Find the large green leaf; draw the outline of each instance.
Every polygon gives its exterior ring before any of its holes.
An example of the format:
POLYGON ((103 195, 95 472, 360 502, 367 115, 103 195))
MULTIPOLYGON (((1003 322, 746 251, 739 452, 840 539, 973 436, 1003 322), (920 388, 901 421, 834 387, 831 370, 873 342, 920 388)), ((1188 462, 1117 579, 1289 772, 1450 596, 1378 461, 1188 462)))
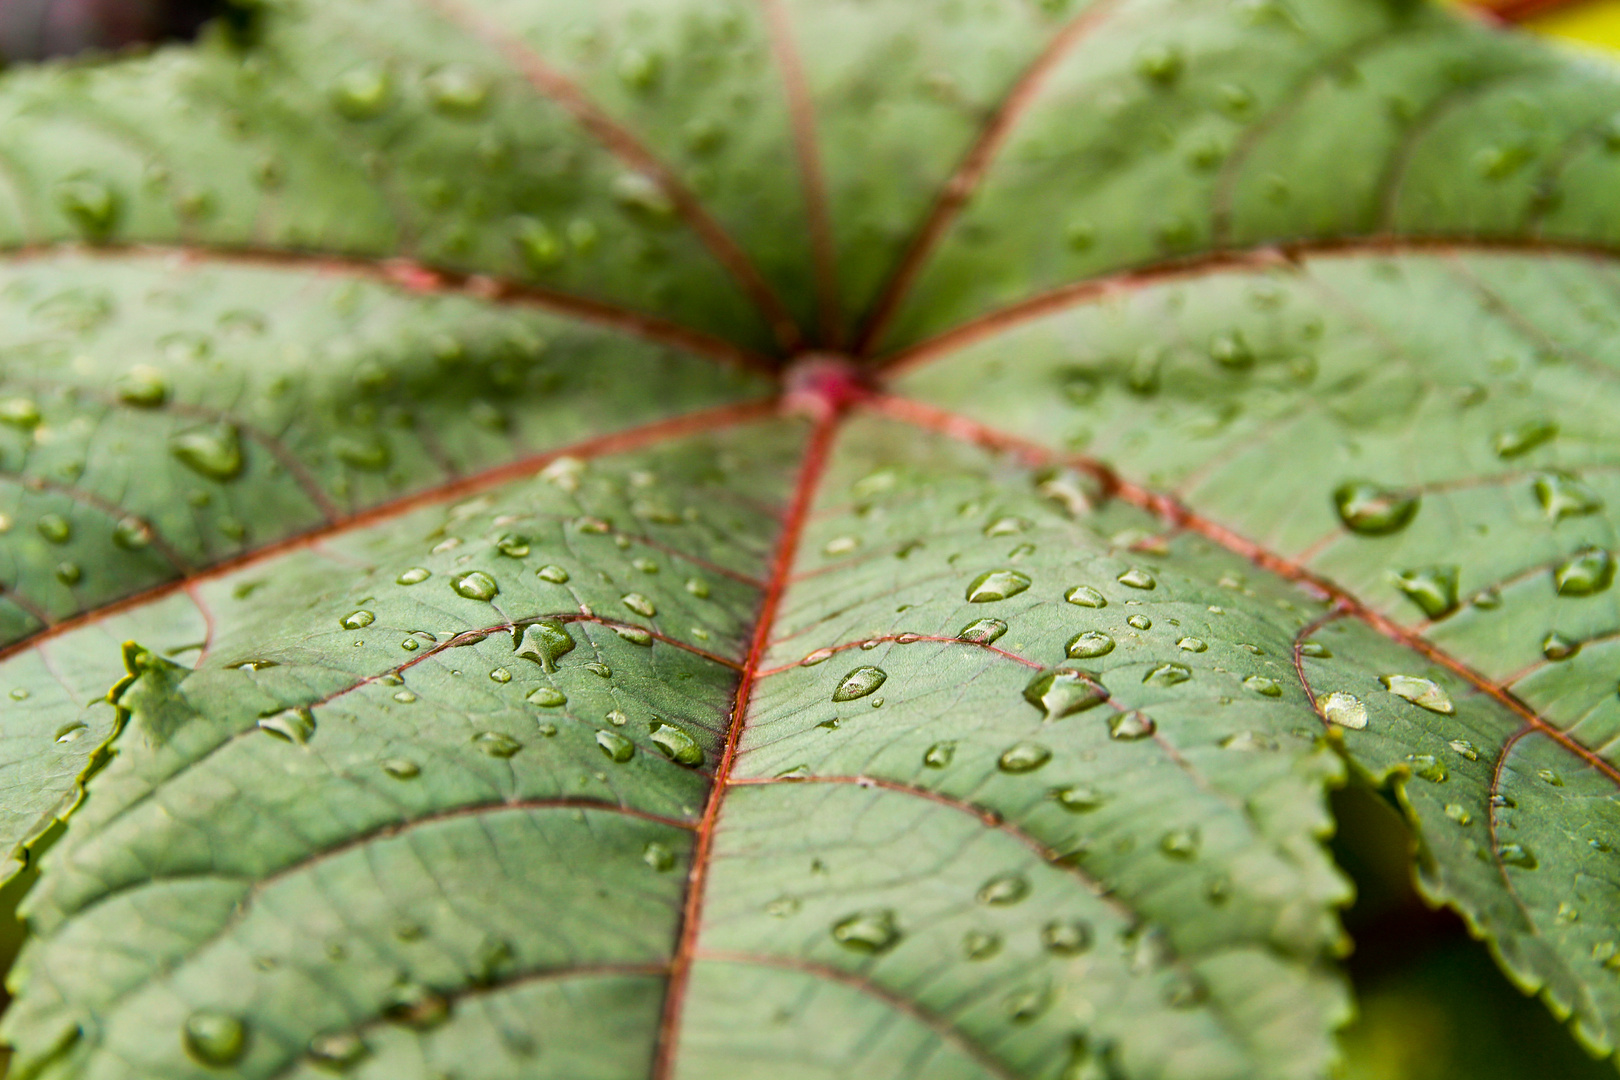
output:
POLYGON ((1424 895, 1459 911, 1508 972, 1603 1056, 1620 1040, 1615 558, 1618 277, 1614 72, 1422 6, 1361 0, 737 0, 273 0, 242 30, 139 58, 17 69, 0 78, 0 691, 0 834, 16 868, 38 863, 4 1028, 16 1077, 739 1078, 1305 1078, 1329 1075, 1350 1006, 1326 791, 1354 776, 1394 786, 1415 830, 1424 895))

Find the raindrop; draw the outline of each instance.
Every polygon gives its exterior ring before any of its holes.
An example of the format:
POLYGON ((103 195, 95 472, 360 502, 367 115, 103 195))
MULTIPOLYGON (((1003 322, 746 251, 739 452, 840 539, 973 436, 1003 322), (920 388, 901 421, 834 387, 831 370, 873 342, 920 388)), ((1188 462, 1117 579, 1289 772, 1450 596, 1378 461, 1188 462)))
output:
POLYGON ((65 544, 72 536, 72 524, 60 514, 48 513, 41 516, 36 526, 39 535, 46 540, 54 544, 65 544))
POLYGON ((394 701, 403 704, 409 704, 414 703, 418 700, 417 695, 408 690, 401 690, 392 695, 394 701))
POLYGON ((1156 588, 1157 583, 1152 574, 1145 570, 1138 568, 1132 568, 1119 575, 1117 581, 1129 587, 1141 590, 1151 590, 1156 588))
POLYGON ((1391 693, 1432 712, 1448 715, 1454 712, 1453 702, 1445 690, 1432 680, 1408 675, 1384 675, 1380 680, 1391 693))
POLYGON ((520 559, 529 556, 531 549, 531 543, 528 537, 514 533, 505 533, 498 537, 495 543, 496 550, 503 556, 520 559))
POLYGON ((575 642, 562 622, 555 620, 543 620, 518 630, 514 628, 514 655, 540 664, 545 672, 553 673, 557 670, 556 660, 575 649, 575 642))
POLYGON ((613 626, 612 630, 617 636, 633 645, 650 648, 654 640, 653 636, 646 630, 631 626, 613 626))
POLYGON ((29 431, 38 426, 42 418, 39 408, 33 400, 21 398, 0 399, 0 422, 29 431))
POLYGON ((1193 637, 1184 637, 1178 640, 1177 644, 1180 649, 1184 651, 1196 653, 1201 653, 1207 650, 1207 643, 1201 639, 1193 637))
POLYGON ((1083 673, 1071 669, 1059 668, 1037 675, 1022 692, 1027 702, 1043 712, 1043 719, 1048 723, 1094 707, 1108 700, 1110 695, 1106 689, 1083 673))
POLYGON ((1281 696, 1282 688, 1278 681, 1268 677, 1257 675, 1250 675, 1243 680, 1243 686, 1253 692, 1263 696, 1275 698, 1281 696))
POLYGON ((959 641, 980 645, 988 645, 998 640, 1008 632, 1008 625, 1003 621, 996 619, 980 619, 962 628, 957 635, 959 641))
POLYGON ((688 733, 676 726, 656 721, 651 727, 651 741, 671 760, 684 766, 698 766, 704 762, 704 751, 688 733))
POLYGON ((999 953, 1003 943, 1000 935, 992 932, 974 930, 966 933, 963 938, 962 949, 965 958, 972 961, 980 961, 990 959, 999 953))
POLYGON ((653 177, 637 172, 625 172, 616 177, 612 183, 612 195, 619 204, 627 209, 657 220, 669 220, 676 214, 676 207, 674 202, 661 184, 653 177))
POLYGON ((1420 500, 1417 495, 1388 489, 1366 482, 1349 482, 1336 489, 1333 496, 1340 519, 1348 529, 1361 535, 1380 536, 1398 532, 1411 522, 1419 510, 1420 500))
POLYGON ((137 365, 118 381, 117 392, 120 401, 133 406, 144 408, 155 408, 164 404, 168 395, 168 384, 161 372, 149 365, 137 365))
POLYGON ((1209 353, 1211 358, 1222 366, 1233 369, 1244 369, 1253 365, 1255 358, 1254 352, 1239 329, 1234 331, 1214 335, 1210 342, 1209 353))
POLYGON ((982 573, 971 582, 966 593, 966 599, 973 603, 983 603, 1003 600, 1026 591, 1032 584, 1031 579, 1024 574, 1011 570, 998 570, 982 573))
POLYGON ((956 747, 956 742, 941 742, 934 744, 927 749, 923 757, 923 762, 926 767, 936 769, 943 769, 949 767, 953 760, 956 747))
POLYGON ((1100 592, 1090 586, 1082 585, 1073 586, 1065 595, 1065 599, 1069 603, 1089 608, 1100 609, 1107 606, 1107 600, 1100 592))
POLYGON ((510 671, 503 667, 498 667, 490 671, 489 678, 494 682, 501 684, 506 684, 511 682, 513 677, 510 671))
POLYGON ((343 618, 340 622, 341 627, 348 630, 358 630, 370 625, 376 620, 373 612, 366 610, 357 610, 343 618))
POLYGON ((315 1036, 308 1044, 308 1056, 319 1066, 330 1071, 347 1071, 368 1055, 368 1048, 358 1035, 352 1032, 333 1032, 315 1036))
POLYGON ((421 583, 429 579, 432 575, 428 569, 420 567, 413 567, 404 571, 397 576, 395 583, 408 586, 421 583))
POLYGON ((1187 828, 1171 830, 1161 837, 1159 845, 1160 851, 1168 857, 1180 860, 1188 860, 1196 857, 1200 844, 1200 836, 1196 829, 1187 828))
POLYGON ((834 940, 847 949, 868 954, 879 954, 893 947, 902 936, 895 911, 886 908, 865 910, 851 915, 834 924, 831 931, 834 940))
POLYGON ((862 666, 851 671, 842 679, 832 694, 832 701, 837 702, 845 702, 861 698, 871 694, 884 684, 888 675, 881 669, 871 666, 862 666))
POLYGON ((1095 658, 1111 653, 1116 647, 1116 641, 1106 633, 1098 631, 1087 631, 1076 636, 1069 641, 1066 647, 1066 655, 1072 659, 1095 658))
POLYGON ((1545 473, 1536 477, 1532 488, 1548 520, 1557 521, 1566 517, 1590 515, 1603 508, 1603 501, 1589 486, 1574 477, 1563 473, 1545 473))
POLYGON ((424 81, 428 98, 435 109, 444 115, 461 118, 476 116, 483 111, 489 100, 490 86, 482 76, 472 69, 459 65, 451 65, 431 73, 424 81))
POLYGON ((244 463, 238 430, 233 425, 224 424, 180 433, 170 438, 169 447, 172 455, 184 465, 206 478, 222 482, 234 479, 243 471, 244 463))
POLYGON ((421 771, 418 764, 407 759, 387 759, 381 763, 381 768, 391 777, 401 780, 409 780, 418 777, 421 771))
POLYGON ((1551 631, 1544 638, 1542 644, 1542 652, 1545 658, 1550 661, 1563 661, 1571 658, 1579 652, 1581 647, 1581 641, 1568 637, 1557 631, 1551 631))
POLYGON ((1027 531, 1033 525, 1029 520, 1019 517, 1008 516, 997 519, 986 526, 983 531, 983 535, 987 537, 995 537, 1007 535, 1016 535, 1027 531))
POLYGON ((82 569, 77 562, 65 561, 58 564, 55 570, 55 577, 62 584, 70 587, 78 584, 82 577, 82 569))
POLYGON ((1537 869, 1538 863, 1532 852, 1522 844, 1516 843, 1505 843, 1498 847, 1498 855, 1503 863, 1527 869, 1537 869))
POLYGON ((1120 741, 1135 741, 1152 736, 1156 730, 1156 723, 1142 711, 1116 714, 1108 720, 1110 738, 1120 741))
POLYGON ((662 873, 670 871, 676 864, 676 856, 669 846, 659 841, 650 841, 644 846, 643 861, 656 872, 662 873))
POLYGON ((245 1053, 247 1042, 247 1030, 242 1020, 232 1015, 214 1010, 200 1010, 189 1015, 184 1023, 182 1035, 184 1047, 191 1057, 202 1064, 215 1067, 224 1067, 237 1063, 245 1053))
POLYGON ((567 702, 567 697, 563 692, 551 687, 541 687, 532 691, 526 698, 529 703, 544 708, 554 708, 564 706, 567 702))
POLYGON ((635 745, 631 740, 616 732, 603 729, 596 732, 595 739, 603 754, 616 763, 624 763, 630 761, 635 752, 635 745))
POLYGON ((1472 822, 1473 817, 1470 811, 1460 804, 1452 803, 1445 805, 1444 812, 1449 819, 1460 825, 1466 826, 1472 822))
POLYGON ((1007 873, 992 878, 981 887, 977 894, 977 898, 980 903, 992 906, 1008 906, 1019 903, 1029 895, 1031 888, 1027 879, 1019 873, 1007 873))
POLYGON ((460 575, 452 580, 452 588, 459 595, 465 598, 487 602, 493 599, 499 591, 498 585, 492 577, 484 572, 475 570, 460 575))
POLYGON ((1060 956, 1074 956, 1083 953, 1091 946, 1094 936, 1091 925, 1083 920, 1054 920, 1046 923, 1041 932, 1041 943, 1047 951, 1060 956))
POLYGON ((1365 706, 1356 696, 1345 692, 1335 691, 1318 698, 1316 703, 1323 716, 1330 722, 1343 727, 1355 730, 1366 729, 1368 722, 1368 714, 1365 706))
POLYGON ((307 744, 314 734, 317 726, 311 709, 307 707, 293 708, 259 719, 256 725, 269 734, 290 743, 301 745, 307 744))
POLYGON ((1395 576, 1394 584, 1432 620, 1441 618, 1455 611, 1459 605, 1458 585, 1459 569, 1454 565, 1441 565, 1406 571, 1395 576))
POLYGON ((1492 444, 1497 455, 1505 459, 1521 456, 1555 438, 1559 430, 1557 424, 1546 420, 1531 420, 1500 432, 1494 436, 1492 444))
POLYGON ((800 666, 815 666, 831 658, 835 654, 836 650, 829 648, 822 648, 814 651, 806 655, 800 662, 800 666))
POLYGON ((1148 683, 1165 686, 1173 686, 1190 680, 1193 676, 1191 669, 1179 663, 1167 662, 1158 665, 1149 671, 1142 679, 1143 683, 1148 683))
POLYGON ((1032 772, 1044 766, 1052 758, 1052 752, 1045 747, 1034 743, 1025 742, 1016 744, 1002 753, 998 760, 998 767, 1001 771, 1012 774, 1020 774, 1032 772))
POLYGON ((1074 785, 1057 789, 1052 792, 1052 798, 1064 809, 1072 813, 1083 813, 1095 810, 1102 806, 1105 800, 1101 793, 1093 788, 1082 785, 1074 785))
POLYGON ((1138 614, 1133 614, 1127 618, 1127 624, 1135 629, 1145 631, 1151 629, 1152 625, 1152 621, 1146 616, 1138 614))
POLYGON ((332 87, 331 100, 336 111, 347 119, 361 121, 377 117, 388 108, 392 94, 392 80, 387 68, 377 64, 366 64, 350 70, 338 78, 332 87))
POLYGON ((506 734, 497 732, 484 732, 475 737, 474 742, 480 751, 491 757, 504 759, 514 757, 522 748, 522 743, 506 734))
POLYGON ((1469 761, 1477 761, 1480 756, 1478 748, 1468 740, 1457 739, 1449 742, 1449 747, 1469 761))
POLYGON ((1608 550, 1589 548, 1578 552, 1555 569, 1554 578, 1557 593, 1562 596, 1588 596, 1607 590, 1612 584, 1615 570, 1613 557, 1608 550))
POLYGON ((1333 654, 1326 646, 1314 641, 1305 641, 1299 645, 1298 652, 1299 656, 1314 658, 1331 658, 1333 654))
POLYGON ((391 991, 389 1001, 383 1012, 392 1021, 417 1030, 425 1030, 436 1026, 446 1020, 450 1013, 450 1003, 446 998, 427 987, 414 983, 405 983, 397 986, 391 991))
POLYGON ((568 571, 558 565, 546 565, 536 570, 536 576, 546 581, 556 584, 565 584, 571 579, 568 571))
POLYGON ((621 603, 634 613, 651 619, 657 615, 657 609, 653 601, 642 594, 632 592, 621 597, 621 603))

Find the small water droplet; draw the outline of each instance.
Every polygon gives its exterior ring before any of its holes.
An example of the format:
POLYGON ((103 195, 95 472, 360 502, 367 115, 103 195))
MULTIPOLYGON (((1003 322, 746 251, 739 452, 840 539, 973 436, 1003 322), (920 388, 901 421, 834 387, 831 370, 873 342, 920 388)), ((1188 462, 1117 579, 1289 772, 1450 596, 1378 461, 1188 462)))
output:
POLYGON ((654 618, 657 613, 657 608, 653 601, 642 594, 633 592, 621 596, 621 603, 634 613, 647 618, 654 618))
POLYGON ((1521 456, 1555 438, 1559 431, 1558 424, 1545 420, 1531 420, 1496 433, 1492 441, 1493 448, 1498 456, 1509 459, 1521 456))
POLYGON ((534 705, 544 708, 554 708, 564 706, 567 702, 567 697, 563 692, 551 687, 540 687, 528 694, 525 700, 534 705))
POLYGON ((1572 658, 1581 650, 1581 641, 1569 637, 1557 631, 1551 631, 1544 638, 1542 644, 1542 653, 1547 660, 1556 662, 1572 658))
POLYGON ((1014 745, 1003 752, 998 759, 998 768, 1003 772, 1014 774, 1028 773, 1039 769, 1051 760, 1052 752, 1045 747, 1035 743, 1023 742, 1014 745))
POLYGON ((1454 705, 1446 691, 1430 679, 1404 675, 1385 675, 1380 680, 1391 693, 1432 712, 1448 715, 1454 713, 1454 705))
POLYGON ((1031 887, 1028 881, 1023 875, 1016 873, 1007 873, 991 878, 978 891, 977 898, 980 903, 991 906, 1008 906, 1019 903, 1029 895, 1031 887))
POLYGON ((488 574, 476 570, 461 574, 452 580, 452 588, 459 595, 468 599, 487 602, 493 599, 499 591, 496 581, 488 574))
POLYGON ((1168 86, 1178 79, 1184 67, 1184 58, 1179 48, 1171 45, 1154 44, 1145 47, 1138 53, 1135 66, 1136 71, 1142 78, 1161 86, 1168 86))
POLYGON ((685 582, 685 590, 694 597, 700 599, 707 599, 711 594, 711 588, 708 582, 700 578, 692 577, 685 582))
POLYGON ((41 537, 53 544, 64 544, 72 537, 72 526, 68 519, 59 514, 53 513, 48 513, 41 516, 36 525, 36 529, 41 537))
POLYGON ((93 178, 81 177, 63 182, 56 190, 57 205, 87 240, 97 242, 106 240, 114 231, 120 212, 120 199, 117 193, 106 184, 93 178))
POLYGON ((1395 575, 1394 582, 1399 589, 1420 608, 1430 620, 1439 619, 1455 611, 1459 605, 1458 583, 1459 569, 1456 565, 1440 565, 1406 571, 1395 575))
POLYGON ((429 74, 424 81, 428 99, 437 111, 447 116, 463 118, 476 116, 484 111, 490 96, 490 85, 476 70, 460 65, 450 65, 429 74))
POLYGON ((408 586, 421 583, 429 579, 432 575, 430 570, 420 567, 413 567, 404 571, 397 576, 395 583, 408 586))
POLYGON ((1339 517, 1347 528, 1361 535, 1382 536, 1397 532, 1409 525, 1421 507, 1418 495, 1384 488, 1367 482, 1349 482, 1336 489, 1333 496, 1339 517))
POLYGON ((885 683, 888 674, 879 668, 871 666, 863 666, 850 671, 840 682, 832 695, 833 702, 844 702, 864 697, 872 693, 885 683))
POLYGON ((686 732, 680 728, 667 723, 656 722, 651 725, 651 740, 669 759, 679 764, 689 766, 698 766, 704 762, 704 752, 694 739, 686 732))
POLYGON ((1003 1005, 1009 1020, 1015 1024, 1030 1024, 1052 1005, 1053 995, 1051 989, 1045 986, 1021 987, 1008 994, 1004 1000, 1003 1005))
POLYGON ((1547 520, 1558 521, 1566 517, 1590 515, 1603 508, 1603 501, 1591 488, 1577 478, 1564 473, 1549 472, 1537 476, 1533 483, 1533 489, 1547 520))
POLYGON ((1407 759, 1412 774, 1434 783, 1443 783, 1448 779, 1449 773, 1444 763, 1432 755, 1424 754, 1408 755, 1407 759))
POLYGON ((1192 679, 1193 673, 1189 667, 1178 663, 1166 662, 1156 666, 1143 676, 1142 683, 1166 686, 1178 685, 1192 679))
POLYGON ((540 664, 545 672, 554 673, 557 669, 556 660, 575 649, 575 642, 562 622, 555 620, 543 620, 518 630, 514 629, 514 655, 540 664))
POLYGON ((1110 695, 1106 689, 1083 673, 1071 669, 1059 668, 1037 675, 1022 692, 1027 702, 1043 712, 1043 719, 1048 723, 1094 707, 1108 700, 1110 695))
POLYGON ((815 666, 831 658, 837 651, 830 648, 822 648, 814 651, 804 657, 800 662, 800 666, 815 666))
POLYGON ((676 864, 676 856, 669 846, 659 841, 650 841, 644 846, 643 861, 656 872, 663 873, 672 870, 676 864))
POLYGON ((536 576, 546 581, 556 584, 564 584, 570 580, 570 575, 566 569, 556 565, 546 565, 536 570, 536 576))
POLYGON ((406 759, 396 758, 384 760, 381 764, 381 768, 391 777, 401 780, 409 780, 418 777, 421 771, 420 767, 416 762, 406 759))
POLYGON ((1140 711, 1116 714, 1108 719, 1110 738, 1120 741, 1134 741, 1150 737, 1156 732, 1156 724, 1148 715, 1140 711))
POLYGON ((1503 863, 1527 869, 1535 869, 1538 865, 1538 861, 1530 850, 1520 843, 1504 843, 1497 848, 1498 855, 1503 863))
POLYGON ((896 913, 890 908, 859 911, 832 925, 831 933, 835 941, 849 950, 869 954, 879 954, 892 948, 902 936, 896 913))
POLYGON ((1542 781, 1547 783, 1552 786, 1559 787, 1564 786, 1564 782, 1559 774, 1552 770, 1548 769, 1539 769, 1536 774, 1542 781))
POLYGON ((1073 919, 1069 920, 1054 920, 1045 924, 1041 932, 1041 943, 1048 952, 1061 956, 1073 956, 1082 954, 1090 948, 1095 935, 1090 924, 1083 920, 1073 919))
POLYGON ((478 749, 488 756, 504 759, 514 757, 522 748, 522 743, 506 734, 497 732, 482 732, 473 740, 478 749))
POLYGON ((71 561, 65 561, 58 564, 54 572, 55 578, 62 584, 70 587, 79 583, 83 575, 82 569, 78 563, 71 561))
POLYGON ((1008 516, 997 519, 986 526, 983 531, 983 536, 992 537, 1021 534, 1033 526, 1029 520, 1020 517, 1008 516))
POLYGON ((835 538, 827 542, 823 548, 823 553, 828 556, 835 557, 851 554, 861 546, 862 542, 859 537, 849 536, 835 538))
POLYGON ((376 620, 373 612, 366 610, 356 610, 343 618, 340 622, 341 627, 348 630, 358 630, 370 625, 376 620))
POLYGON ((351 69, 337 79, 331 90, 331 101, 337 112, 349 120, 362 121, 374 118, 386 111, 392 98, 392 79, 387 68, 379 64, 368 63, 351 69))
POLYGON ((1026 591, 1032 583, 1028 576, 1013 570, 997 570, 982 573, 971 582, 966 593, 966 600, 973 603, 985 603, 1003 600, 1026 591))
POLYGON ((1063 809, 1072 813, 1086 813, 1097 809, 1102 806, 1105 800, 1102 794, 1095 789, 1084 785, 1072 785, 1053 790, 1052 797, 1063 809))
POLYGON ((225 482, 235 479, 244 468, 239 432, 234 425, 222 424, 179 433, 171 437, 169 444, 171 454, 184 465, 205 478, 225 482))
POLYGON ((247 1048, 247 1029, 242 1020, 235 1016, 215 1010, 200 1010, 190 1014, 183 1025, 182 1040, 186 1051, 193 1059, 206 1066, 223 1067, 234 1064, 242 1058, 247 1048))
POLYGON ((1085 631, 1070 640, 1066 647, 1066 654, 1070 659, 1093 658, 1103 656, 1113 651, 1116 646, 1115 640, 1106 633, 1099 631, 1085 631))
POLYGON ((369 1049, 357 1034, 345 1031, 320 1034, 312 1038, 308 1045, 308 1056, 318 1066, 328 1071, 348 1071, 368 1055, 369 1049))
POLYGON ((616 626, 612 627, 613 632, 624 641, 636 646, 650 648, 654 641, 652 634, 642 628, 631 626, 616 626))
POLYGON ((451 1010, 448 999, 429 988, 416 983, 407 982, 396 986, 390 992, 388 1002, 384 1009, 384 1014, 389 1020, 417 1030, 425 1030, 437 1026, 448 1018, 451 1010))
POLYGON ((1354 730, 1364 730, 1368 723, 1368 715, 1365 705, 1354 695, 1339 690, 1317 698, 1317 707, 1328 721, 1337 725, 1354 730))
POLYGON ((1168 857, 1180 860, 1189 860, 1197 856, 1200 845, 1199 830, 1192 828, 1170 830, 1161 837, 1159 845, 1160 851, 1168 857))
POLYGON ((531 550, 531 542, 528 537, 515 533, 504 533, 497 538, 495 545, 497 552, 502 556, 521 559, 527 557, 531 550))
POLYGON ((1132 568, 1119 575, 1117 580, 1122 584, 1135 589, 1144 590, 1151 590, 1156 588, 1157 582, 1153 575, 1144 569, 1132 568))
POLYGON ((626 209, 658 221, 667 221, 675 216, 676 208, 674 201, 659 181, 653 177, 640 172, 626 172, 618 175, 611 184, 612 194, 615 200, 626 209))
POLYGON ((502 666, 491 670, 488 677, 494 682, 501 684, 505 684, 511 682, 512 678, 511 672, 502 666))
POLYGON ((41 421, 42 416, 37 404, 32 399, 14 397, 0 400, 0 423, 28 430, 37 427, 41 421))
POLYGON ((285 741, 299 745, 307 744, 314 734, 317 726, 311 709, 306 706, 288 709, 270 716, 258 719, 257 726, 269 734, 285 741))
POLYGON ((1253 692, 1263 696, 1275 698, 1282 695, 1282 687, 1278 681, 1268 677, 1257 675, 1250 675, 1243 680, 1243 686, 1253 692))
POLYGON ((1460 825, 1466 826, 1472 822, 1473 817, 1470 811, 1460 804, 1452 803, 1445 805, 1444 812, 1449 819, 1460 825))
POLYGON ((615 731, 603 729, 596 732, 595 739, 603 754, 616 763, 624 763, 631 760, 635 752, 635 745, 631 740, 615 731))
POLYGON ((408 690, 400 690, 391 696, 394 701, 403 704, 409 704, 414 703, 418 700, 417 695, 408 690))
POLYGON ((953 761, 956 748, 956 742, 940 742, 934 744, 927 749, 923 757, 923 762, 926 767, 936 769, 943 769, 949 767, 953 761))
POLYGON ((162 372, 148 365, 136 365, 118 381, 116 389, 120 401, 139 408, 155 408, 164 404, 168 395, 168 384, 162 372))
POLYGON ((1184 637, 1177 641, 1178 647, 1184 651, 1196 653, 1201 653, 1207 650, 1207 643, 1201 639, 1193 637, 1184 637))
POLYGON ((1133 628, 1138 630, 1145 631, 1151 629, 1153 625, 1152 621, 1146 616, 1139 614, 1133 614, 1127 618, 1127 624, 1133 628))
POLYGON ((999 619, 980 619, 962 628, 957 635, 958 640, 979 645, 988 645, 998 640, 1008 632, 1008 625, 999 619))
POLYGON ((1078 585, 1071 588, 1065 595, 1065 600, 1069 603, 1095 609, 1106 608, 1108 601, 1098 590, 1086 585, 1078 585))
POLYGON ((1469 740, 1458 739, 1449 741, 1450 748, 1465 758, 1470 761, 1477 761, 1480 756, 1478 749, 1469 740))
POLYGON ((1612 584, 1615 570, 1614 560, 1610 552, 1602 549, 1588 548, 1576 553, 1554 570, 1554 580, 1557 593, 1562 596, 1587 596, 1606 591, 1612 584))
POLYGON ((1300 656, 1315 658, 1331 658, 1333 654, 1326 646, 1314 641, 1305 641, 1299 645, 1298 652, 1300 656))
POLYGON ((962 942, 962 951, 965 958, 971 961, 982 961, 992 958, 1000 952, 1003 942, 1001 936, 993 932, 975 930, 965 933, 962 942))

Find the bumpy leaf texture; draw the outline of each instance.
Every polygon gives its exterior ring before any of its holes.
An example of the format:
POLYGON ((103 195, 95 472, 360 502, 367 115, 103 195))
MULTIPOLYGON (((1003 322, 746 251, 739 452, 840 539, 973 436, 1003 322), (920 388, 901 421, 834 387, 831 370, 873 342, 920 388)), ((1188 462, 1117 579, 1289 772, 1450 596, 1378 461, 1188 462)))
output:
POLYGON ((1505 971, 1605 1055, 1620 1036, 1619 593, 1613 587, 1620 476, 1620 218, 1616 72, 1422 4, 1335 0, 267 0, 253 29, 113 63, 18 68, 0 80, 0 694, 0 831, 15 869, 40 862, 4 1028, 17 1078, 361 1077, 1204 1080, 1325 1076, 1348 1006, 1325 792, 1352 771, 1396 785, 1418 834, 1421 887, 1487 939, 1505 971))

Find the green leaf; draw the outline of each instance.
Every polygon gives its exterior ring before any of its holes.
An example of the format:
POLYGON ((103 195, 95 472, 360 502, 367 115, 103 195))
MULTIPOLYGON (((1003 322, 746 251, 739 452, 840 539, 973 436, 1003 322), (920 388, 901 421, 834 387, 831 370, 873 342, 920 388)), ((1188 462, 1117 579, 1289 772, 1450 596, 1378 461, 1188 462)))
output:
POLYGON ((1614 73, 1420 5, 1353 1, 575 3, 571 0, 274 0, 247 39, 217 27, 198 44, 115 60, 17 68, 0 79, 0 692, 0 836, 16 870, 38 865, 1 1031, 17 1078, 431 1076, 1283 1080, 1330 1075, 1352 1004, 1327 791, 1354 778, 1391 786, 1413 825, 1422 894, 1461 913, 1520 989, 1536 993, 1599 1056, 1620 1039, 1615 690, 1616 335, 1614 73))

